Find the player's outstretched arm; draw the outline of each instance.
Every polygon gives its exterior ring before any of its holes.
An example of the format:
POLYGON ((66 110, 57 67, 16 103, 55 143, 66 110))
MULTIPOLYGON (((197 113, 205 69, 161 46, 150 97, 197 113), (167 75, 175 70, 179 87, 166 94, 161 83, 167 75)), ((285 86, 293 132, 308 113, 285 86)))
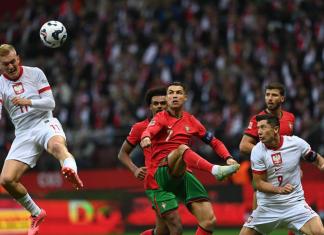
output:
POLYGON ((125 140, 118 154, 118 158, 134 175, 137 179, 144 180, 146 173, 146 167, 137 167, 133 162, 130 156, 131 152, 133 151, 134 147, 126 141, 125 140))
POLYGON ((257 174, 253 173, 253 179, 255 183, 256 189, 261 192, 267 193, 280 194, 288 194, 292 192, 294 190, 294 186, 290 184, 288 184, 284 186, 275 186, 270 183, 266 181, 266 174, 257 174))

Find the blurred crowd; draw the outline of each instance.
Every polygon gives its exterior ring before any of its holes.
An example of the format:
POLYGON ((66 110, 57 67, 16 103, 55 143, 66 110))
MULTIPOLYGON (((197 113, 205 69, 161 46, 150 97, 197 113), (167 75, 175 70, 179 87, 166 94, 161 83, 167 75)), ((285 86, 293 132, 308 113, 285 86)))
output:
MULTIPOLYGON (((186 109, 196 115, 204 125, 226 144, 234 155, 238 156, 238 146, 244 130, 251 116, 264 109, 264 86, 271 81, 278 81, 284 83, 287 89, 287 99, 284 107, 296 115, 295 134, 309 141, 315 150, 324 153, 324 51, 324 1, 320 0, 217 0, 163 0, 159 1, 139 0, 91 0, 50 1, 26 0, 11 12, 3 12, 0 21, 0 42, 12 43, 18 50, 24 65, 37 66, 43 69, 51 84, 56 100, 56 106, 54 113, 64 125, 69 144, 81 168, 120 166, 117 159, 117 153, 132 124, 146 117, 147 109, 144 103, 144 92, 151 87, 163 85, 176 80, 186 83, 190 91, 186 109), (62 48, 52 49, 44 47, 39 38, 39 29, 47 20, 59 20, 67 27, 68 39, 62 48)), ((0 120, 0 152, 3 159, 13 136, 12 126, 7 117, 0 120)), ((210 149, 197 144, 198 151, 211 159, 215 159, 210 149)), ((48 164, 49 158, 44 158, 38 167, 42 169, 50 169, 53 164, 48 164)))

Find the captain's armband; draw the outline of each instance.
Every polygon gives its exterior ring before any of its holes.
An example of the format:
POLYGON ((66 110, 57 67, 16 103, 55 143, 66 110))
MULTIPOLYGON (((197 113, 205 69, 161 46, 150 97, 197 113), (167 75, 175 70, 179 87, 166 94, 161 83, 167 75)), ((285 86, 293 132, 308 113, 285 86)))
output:
POLYGON ((304 157, 305 160, 309 162, 313 162, 316 161, 318 153, 317 155, 317 152, 310 150, 304 157))
POLYGON ((214 136, 211 132, 207 131, 206 133, 201 139, 204 143, 209 144, 210 144, 214 136))

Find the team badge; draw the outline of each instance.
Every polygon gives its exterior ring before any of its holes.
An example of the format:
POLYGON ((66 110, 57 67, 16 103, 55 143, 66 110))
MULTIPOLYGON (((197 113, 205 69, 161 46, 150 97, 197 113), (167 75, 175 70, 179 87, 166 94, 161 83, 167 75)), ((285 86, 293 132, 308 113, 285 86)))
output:
POLYGON ((163 201, 161 205, 164 210, 166 207, 166 203, 164 202, 163 201))
POLYGON ((12 85, 14 91, 16 95, 18 95, 24 93, 24 88, 22 83, 20 82, 18 83, 16 83, 12 85))
POLYGON ((247 223, 249 223, 253 220, 253 216, 249 216, 247 220, 247 223))
POLYGON ((282 163, 282 159, 280 151, 279 153, 275 153, 271 155, 272 161, 275 166, 281 165, 282 163))
POLYGON ((188 134, 190 130, 190 127, 186 126, 185 125, 185 130, 188 134))
POLYGON ((252 129, 253 125, 253 122, 249 122, 248 129, 252 129))

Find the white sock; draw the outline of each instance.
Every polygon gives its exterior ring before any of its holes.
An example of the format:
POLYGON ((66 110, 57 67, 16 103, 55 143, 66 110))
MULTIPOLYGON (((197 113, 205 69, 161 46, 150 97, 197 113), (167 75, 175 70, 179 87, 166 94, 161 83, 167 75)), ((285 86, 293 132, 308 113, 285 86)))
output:
POLYGON ((213 165, 211 172, 214 176, 215 175, 217 174, 219 169, 219 165, 213 165))
POLYGON ((38 216, 40 214, 41 210, 32 199, 28 193, 26 195, 21 198, 17 200, 24 208, 30 212, 32 216, 38 216))
POLYGON ((63 167, 67 167, 73 169, 77 174, 77 166, 74 158, 72 156, 67 158, 63 161, 63 167))

